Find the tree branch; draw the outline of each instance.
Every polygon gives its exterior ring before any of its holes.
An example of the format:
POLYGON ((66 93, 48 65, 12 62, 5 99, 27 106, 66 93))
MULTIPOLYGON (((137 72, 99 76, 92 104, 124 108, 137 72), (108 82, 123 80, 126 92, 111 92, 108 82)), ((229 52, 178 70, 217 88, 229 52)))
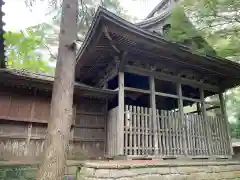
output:
POLYGON ((56 60, 57 60, 57 57, 53 54, 52 53, 50 49, 46 44, 45 46, 49 53, 51 57, 52 58, 56 60))
MULTIPOLYGON (((213 28, 219 26, 225 25, 228 23, 224 22, 220 23, 219 21, 219 23, 210 25, 208 26, 202 27, 204 28, 199 29, 199 31, 202 31, 208 28, 213 28)), ((229 22, 229 24, 233 24, 235 22, 229 22)))
POLYGON ((89 24, 87 16, 87 14, 84 9, 84 5, 83 0, 81 0, 82 11, 84 12, 85 16, 85 21, 88 28, 90 27, 89 24))

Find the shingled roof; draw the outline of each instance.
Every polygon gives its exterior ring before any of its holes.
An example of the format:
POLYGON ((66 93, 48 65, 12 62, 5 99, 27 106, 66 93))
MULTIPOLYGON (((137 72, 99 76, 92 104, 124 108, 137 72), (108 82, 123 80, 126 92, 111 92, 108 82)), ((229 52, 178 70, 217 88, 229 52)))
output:
MULTIPOLYGON (((0 69, 0 83, 7 84, 19 85, 19 87, 23 87, 36 88, 45 90, 50 91, 52 90, 53 83, 54 81, 54 77, 42 74, 35 73, 24 70, 19 70, 4 68, 6 69, 0 69)), ((74 84, 75 88, 74 93, 79 93, 83 96, 91 97, 104 98, 111 98, 115 96, 117 92, 112 90, 96 88, 97 87, 92 87, 85 84, 79 82, 75 82, 74 84)))
MULTIPOLYGON (((191 32, 191 34, 187 34, 188 37, 182 42, 177 42, 190 47, 194 43, 197 48, 202 49, 205 53, 215 55, 216 53, 214 50, 203 37, 199 34, 197 30, 188 18, 184 11, 185 10, 178 5, 179 0, 160 0, 160 2, 150 13, 144 20, 136 24, 137 25, 142 28, 158 34, 163 36, 167 36, 164 31, 168 31, 171 27, 171 29, 175 30, 176 28, 179 33, 179 30, 187 29, 188 30, 184 33, 188 33, 191 32), (171 22, 172 18, 177 18, 172 15, 175 15, 176 11, 177 10, 181 12, 181 13, 178 12, 177 16, 179 19, 178 24, 171 22), (182 27, 178 27, 180 23, 182 27), (203 46, 204 48, 201 47, 203 46)), ((195 50, 197 49, 192 49, 195 50)))
POLYGON ((134 55, 137 58, 147 63, 152 62, 156 62, 161 64, 166 63, 171 63, 172 66, 176 66, 181 69, 182 66, 190 68, 205 77, 209 77, 216 82, 216 86, 220 87, 224 90, 235 86, 240 83, 240 65, 236 63, 220 57, 207 55, 199 55, 192 52, 190 48, 180 44, 168 41, 162 36, 144 29, 121 18, 101 7, 99 7, 95 15, 94 19, 82 46, 77 54, 76 75, 76 79, 82 82, 84 79, 89 81, 97 77, 101 78, 98 73, 104 70, 113 59, 106 57, 117 52, 112 48, 112 42, 122 51, 128 51, 130 55, 134 55), (107 27, 111 39, 112 39, 110 44, 104 35, 104 31, 103 27, 107 27))

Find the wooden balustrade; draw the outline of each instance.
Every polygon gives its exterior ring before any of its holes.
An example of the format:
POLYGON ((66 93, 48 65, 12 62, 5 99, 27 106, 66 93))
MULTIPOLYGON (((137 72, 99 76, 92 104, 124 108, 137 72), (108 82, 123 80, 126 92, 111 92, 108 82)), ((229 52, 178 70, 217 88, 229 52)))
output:
MULTIPOLYGON (((124 155, 131 156, 156 156, 164 158, 185 156, 185 150, 188 156, 195 157, 209 157, 208 150, 207 139, 212 143, 210 144, 212 156, 226 157, 230 155, 227 139, 228 136, 226 127, 224 125, 224 121, 222 117, 212 117, 206 116, 206 123, 203 120, 203 116, 198 114, 185 114, 183 123, 181 120, 180 113, 176 111, 157 110, 156 115, 157 123, 155 128, 153 122, 151 108, 140 107, 127 105, 126 104, 124 112, 124 155), (157 139, 154 139, 155 135, 154 128, 157 132, 157 139), (153 143, 158 143, 157 146, 153 143), (185 134, 186 140, 184 137, 184 132, 185 134), (186 150, 184 144, 186 144, 186 150)), ((116 139, 118 131, 116 114, 118 106, 115 109, 111 111, 108 121, 109 125, 108 144, 109 155, 115 156, 117 151, 115 145, 118 140, 116 139)))

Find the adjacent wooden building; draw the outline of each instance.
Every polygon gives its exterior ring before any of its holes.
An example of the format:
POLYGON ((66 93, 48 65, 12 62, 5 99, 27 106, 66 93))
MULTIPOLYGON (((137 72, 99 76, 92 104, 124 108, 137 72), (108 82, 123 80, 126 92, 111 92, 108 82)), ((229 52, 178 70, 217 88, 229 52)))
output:
MULTIPOLYGON (((43 150, 44 141, 50 114, 51 90, 52 90, 53 78, 51 77, 26 72, 3 69, 4 70, 0 70, 0 84, 1 88, 0 95, 0 150, 2 159, 23 159, 21 158, 37 159, 41 158, 41 154, 43 150)), ((111 90, 95 88, 76 82, 75 85, 74 102, 73 106, 74 110, 74 117, 72 123, 72 134, 69 157, 71 159, 80 159, 84 158, 95 159, 99 157, 104 157, 105 147, 106 126, 107 112, 106 105, 107 99, 114 97, 117 93, 111 90)))
MULTIPOLYGON (((128 22, 100 7, 97 11, 92 24, 82 46, 77 55, 76 64, 76 78, 74 94, 74 116, 71 129, 72 135, 69 155, 69 159, 102 159, 107 156, 109 157, 124 156, 131 158, 177 158, 181 157, 202 158, 214 157, 219 158, 229 158, 232 154, 231 142, 224 100, 223 92, 230 88, 237 86, 240 82, 240 65, 236 63, 214 56, 200 56, 193 53, 185 46, 167 41, 161 35, 142 28, 138 25, 128 22), (210 96, 218 97, 219 106, 209 106, 207 101, 210 96), (208 111, 220 107, 219 113, 212 115, 208 111), (196 107, 196 109, 186 112, 185 107, 196 107)), ((52 77, 21 71, 2 69, 0 73, 0 154, 1 159, 33 158, 40 159, 43 148, 47 124, 49 120, 51 93, 53 81, 52 77)))

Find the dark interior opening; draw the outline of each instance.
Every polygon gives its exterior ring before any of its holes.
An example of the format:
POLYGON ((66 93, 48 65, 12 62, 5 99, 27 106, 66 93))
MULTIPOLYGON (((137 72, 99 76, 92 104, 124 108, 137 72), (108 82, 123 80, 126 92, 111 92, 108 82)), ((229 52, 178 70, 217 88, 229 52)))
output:
POLYGON ((108 82, 108 89, 112 89, 113 90, 118 88, 118 76, 115 76, 114 78, 109 81, 108 82))
POLYGON ((125 73, 124 75, 125 75, 124 77, 125 87, 130 87, 140 89, 149 90, 149 78, 146 76, 142 76, 129 73, 125 73))

